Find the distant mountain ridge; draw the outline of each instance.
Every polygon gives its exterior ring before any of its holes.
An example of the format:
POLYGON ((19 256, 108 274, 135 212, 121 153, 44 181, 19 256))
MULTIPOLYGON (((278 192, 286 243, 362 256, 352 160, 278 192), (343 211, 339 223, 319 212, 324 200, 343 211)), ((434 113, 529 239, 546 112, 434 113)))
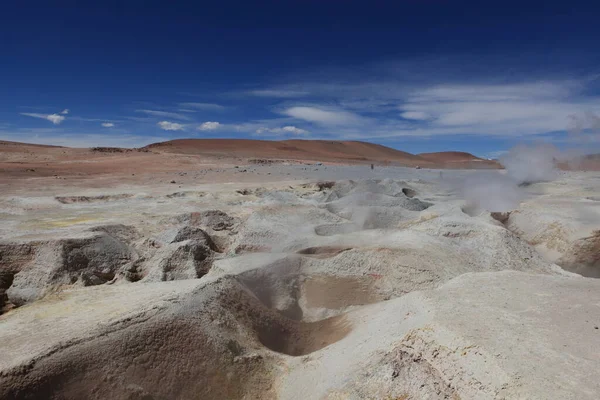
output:
POLYGON ((392 165, 401 165, 426 167, 449 166, 460 168, 499 168, 498 163, 480 158, 465 152, 446 152, 413 154, 377 144, 358 141, 300 140, 291 140, 275 141, 244 139, 176 139, 168 141, 150 144, 142 149, 153 151, 182 154, 226 155, 226 156, 288 159, 347 163, 388 163, 392 165))
POLYGON ((283 162, 320 162, 338 164, 369 164, 412 167, 465 169, 472 168, 484 169, 501 168, 500 164, 496 161, 481 159, 469 153, 453 151, 443 152, 414 154, 377 144, 358 141, 302 140, 286 140, 278 141, 243 139, 177 139, 168 141, 155 143, 139 148, 96 147, 90 148, 75 148, 4 141, 0 141, 0 161, 11 162, 21 162, 28 157, 35 157, 30 161, 53 158, 68 160, 87 159, 91 151, 94 155, 110 154, 123 156, 119 160, 124 163, 142 154, 197 156, 218 160, 231 159, 238 163, 248 162, 264 162, 264 160, 277 160, 283 162))

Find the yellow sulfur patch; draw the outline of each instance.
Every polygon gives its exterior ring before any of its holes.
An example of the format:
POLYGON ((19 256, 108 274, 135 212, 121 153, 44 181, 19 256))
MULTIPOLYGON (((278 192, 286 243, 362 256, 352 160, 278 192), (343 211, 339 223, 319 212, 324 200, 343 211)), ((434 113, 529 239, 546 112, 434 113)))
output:
POLYGON ((88 217, 77 217, 73 218, 68 218, 60 220, 46 221, 45 222, 48 226, 55 227, 65 227, 78 224, 89 222, 98 221, 99 219, 100 218, 88 217))

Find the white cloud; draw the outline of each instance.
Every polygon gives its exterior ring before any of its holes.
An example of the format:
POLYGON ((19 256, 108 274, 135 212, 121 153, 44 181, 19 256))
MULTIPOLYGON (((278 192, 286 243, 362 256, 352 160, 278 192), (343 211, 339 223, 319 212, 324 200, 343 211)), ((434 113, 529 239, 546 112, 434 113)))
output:
POLYGON ((177 119, 182 120, 189 120, 191 119, 187 116, 181 114, 170 112, 156 110, 140 109, 135 112, 142 113, 152 116, 177 119))
POLYGON ((280 128, 266 128, 262 127, 257 129, 256 132, 258 134, 266 134, 270 133, 275 134, 286 134, 301 135, 305 135, 309 133, 309 131, 293 126, 285 126, 280 128))
POLYGON ((372 100, 379 101, 383 99, 396 99, 400 97, 412 86, 405 83, 393 80, 387 81, 373 81, 366 79, 362 76, 356 76, 353 82, 346 82, 341 83, 336 81, 337 77, 328 77, 324 79, 313 82, 308 81, 277 86, 269 87, 244 93, 260 97, 287 98, 299 98, 308 96, 322 98, 348 101, 367 100, 372 100))
POLYGON ((115 126, 115 124, 113 124, 115 123, 105 122, 101 124, 101 126, 107 128, 111 128, 115 126))
MULTIPOLYGON (((190 102, 186 102, 184 103, 179 103, 179 106, 189 109, 209 111, 224 111, 225 107, 221 105, 212 103, 206 103, 190 102)), ((189 113, 189 110, 185 111, 189 113)))
MULTIPOLYGON (((592 86, 600 83, 599 76, 545 80, 550 75, 530 74, 526 71, 513 71, 510 76, 505 75, 506 65, 500 66, 496 63, 475 62, 419 59, 405 62, 381 65, 368 65, 355 68, 346 66, 342 69, 307 71, 303 76, 295 75, 297 80, 260 88, 249 93, 259 96, 290 98, 309 95, 311 104, 295 104, 288 101, 280 105, 282 114, 314 124, 311 130, 313 136, 328 135, 332 137, 369 139, 411 136, 464 135, 501 136, 538 135, 567 130, 571 124, 575 131, 580 123, 568 118, 571 114, 589 112, 600 113, 600 98, 592 86)), ((285 124, 297 123, 293 119, 285 124)))
POLYGON ((414 120, 425 120, 429 119, 429 115, 427 113, 420 111, 408 111, 401 113, 400 116, 405 119, 414 120))
POLYGON ((64 109, 60 114, 66 115, 69 114, 70 110, 68 109, 64 109))
POLYGON ((491 85, 482 84, 478 85, 461 84, 447 84, 428 87, 411 93, 410 96, 413 101, 436 101, 440 102, 449 101, 493 102, 500 101, 517 101, 528 100, 534 98, 541 99, 566 97, 575 89, 579 86, 572 81, 563 81, 561 82, 539 82, 515 84, 491 85))
POLYGON ((166 121, 161 121, 156 124, 161 128, 161 129, 169 131, 177 131, 184 130, 185 125, 177 123, 166 121))
POLYGON ((362 123, 362 118, 354 113, 340 110, 330 110, 312 106, 297 106, 295 107, 291 107, 283 111, 282 113, 289 116, 311 122, 326 125, 347 125, 362 123))
POLYGON ((287 133, 291 133, 297 135, 301 135, 308 134, 309 132, 303 129, 298 128, 294 126, 283 126, 285 127, 281 128, 282 131, 287 133))
POLYGON ((49 114, 27 113, 21 113, 21 115, 23 115, 36 118, 45 119, 51 122, 56 125, 60 124, 62 122, 66 119, 64 116, 57 114, 49 114))
POLYGON ((208 121, 203 123, 196 129, 203 131, 210 131, 219 129, 219 128, 223 126, 218 122, 214 122, 208 121))
POLYGON ((57 125, 64 121, 66 118, 63 116, 56 114, 51 114, 46 116, 46 119, 50 121, 54 124, 57 125))
POLYGON ((563 83, 530 83, 506 85, 440 85, 415 91, 407 96, 400 107, 404 112, 401 117, 415 120, 415 128, 419 128, 434 134, 474 134, 508 136, 515 135, 533 135, 566 130, 569 124, 569 116, 579 111, 600 109, 600 98, 579 98, 571 81, 563 83), (412 117, 428 116, 427 121, 412 117))

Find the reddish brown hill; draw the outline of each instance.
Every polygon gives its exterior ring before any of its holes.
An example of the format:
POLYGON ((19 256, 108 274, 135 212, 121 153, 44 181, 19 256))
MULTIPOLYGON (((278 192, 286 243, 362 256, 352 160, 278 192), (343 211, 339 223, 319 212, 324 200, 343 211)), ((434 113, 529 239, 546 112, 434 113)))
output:
POLYGON ((469 153, 464 152, 452 151, 447 152, 438 152, 424 153, 420 153, 417 155, 425 159, 434 160, 448 162, 461 162, 479 160, 483 160, 469 153))
POLYGON ((0 140, 0 149, 4 150, 5 146, 12 147, 28 147, 47 148, 52 148, 63 147, 61 146, 50 145, 36 144, 19 142, 0 140))
POLYGON ((184 154, 198 154, 228 156, 305 160, 331 162, 340 162, 361 163, 376 162, 380 163, 387 162, 394 164, 432 166, 434 162, 409 153, 370 143, 353 141, 292 140, 278 141, 250 140, 246 139, 180 139, 165 142, 152 144, 145 148, 155 151, 184 154))
POLYGON ((200 155, 251 158, 302 160, 343 163, 372 163, 395 165, 450 168, 499 168, 498 163, 478 158, 469 153, 455 152, 426 153, 417 155, 397 150, 381 145, 357 141, 294 140, 274 141, 239 139, 178 139, 170 141, 152 144, 143 148, 156 152, 182 154, 196 154, 200 155))
POLYGON ((12 152, 35 151, 42 151, 46 149, 58 149, 62 146, 58 146, 35 144, 25 143, 8 141, 0 140, 0 152, 12 152))

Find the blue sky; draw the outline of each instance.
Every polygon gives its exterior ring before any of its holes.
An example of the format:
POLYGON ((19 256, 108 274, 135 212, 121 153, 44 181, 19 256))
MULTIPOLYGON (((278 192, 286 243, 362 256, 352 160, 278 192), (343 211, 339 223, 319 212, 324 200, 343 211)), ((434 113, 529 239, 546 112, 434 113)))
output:
POLYGON ((0 19, 0 139, 77 146, 136 146, 177 137, 283 139, 291 138, 370 141, 412 152, 463 150, 490 157, 520 142, 549 142, 561 147, 579 147, 598 150, 596 133, 600 127, 600 23, 600 6, 589 2, 475 2, 419 0, 390 2, 325 0, 253 2, 183 2, 133 1, 120 2, 30 1, 4 3, 0 19))

